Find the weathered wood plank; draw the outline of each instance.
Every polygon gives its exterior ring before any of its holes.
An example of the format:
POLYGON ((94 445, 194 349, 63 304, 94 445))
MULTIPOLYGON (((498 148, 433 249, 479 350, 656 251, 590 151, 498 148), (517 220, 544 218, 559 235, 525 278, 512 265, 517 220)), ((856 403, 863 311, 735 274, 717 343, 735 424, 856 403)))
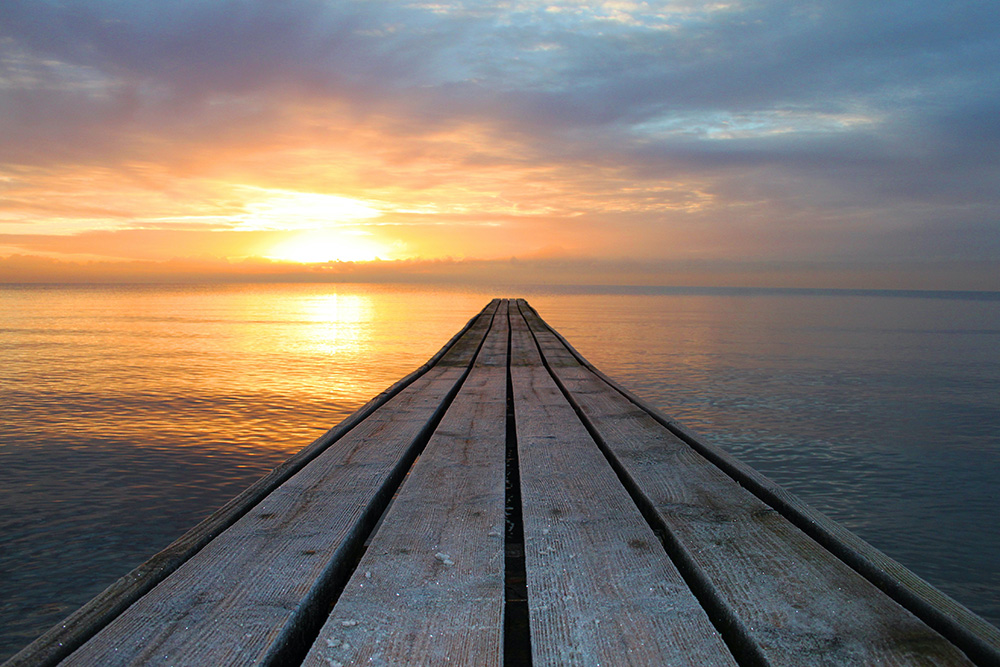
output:
POLYGON ((287 650, 297 650, 303 632, 311 633, 310 623, 319 624, 323 596, 342 580, 344 568, 387 503, 429 431, 468 370, 492 319, 492 307, 441 357, 437 364, 367 417, 217 537, 151 591, 60 664, 70 665, 177 664, 204 665, 251 665, 281 658, 287 650))
MULTIPOLYGON (((93 599, 42 635, 4 663, 4 667, 51 667, 92 637, 126 609, 174 571, 255 505, 357 424, 387 402, 441 360, 481 317, 481 313, 475 316, 424 364, 392 385, 336 426, 288 459, 205 519, 166 548, 119 579, 93 599)), ((495 308, 498 300, 493 300, 483 311, 495 308)))
POLYGON ((307 667, 328 667, 332 664, 411 665, 500 665, 502 658, 504 587, 504 480, 506 365, 508 334, 506 301, 502 303, 473 369, 408 476, 304 662, 307 667))
POLYGON ((859 665, 972 664, 953 645, 736 482, 583 365, 529 308, 524 313, 552 369, 631 484, 669 532, 671 550, 718 604, 735 632, 755 653, 771 664, 817 665, 822 664, 859 665))
POLYGON ((533 340, 523 319, 513 310, 511 370, 520 471, 533 662, 538 665, 609 664, 732 665, 736 662, 603 456, 541 363, 533 340))
POLYGON ((507 303, 495 300, 435 357, 128 577, 14 658, 9 664, 52 664, 87 640, 64 664, 294 664, 304 655, 309 664, 498 664, 502 659, 504 454, 506 381, 512 382, 519 453, 533 656, 541 664, 733 664, 733 651, 740 664, 969 664, 939 631, 981 665, 1000 665, 1000 632, 896 563, 725 453, 704 444, 596 370, 524 302, 511 309, 512 366, 506 372, 507 303), (408 469, 411 473, 328 619, 325 614, 377 520, 408 469), (550 369, 543 367, 533 330, 550 369))

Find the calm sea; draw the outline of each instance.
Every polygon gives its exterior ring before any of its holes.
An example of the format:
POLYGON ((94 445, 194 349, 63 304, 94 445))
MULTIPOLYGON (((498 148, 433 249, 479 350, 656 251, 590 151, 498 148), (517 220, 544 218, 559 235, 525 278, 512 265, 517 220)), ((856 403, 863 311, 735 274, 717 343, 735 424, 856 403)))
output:
POLYGON ((809 292, 705 289, 541 289, 493 290, 371 285, 232 285, 224 286, 0 286, 0 659, 6 658, 396 380, 424 362, 494 296, 524 296, 594 364, 638 394, 789 489, 994 623, 1000 624, 1000 533, 995 527, 1000 490, 1000 293, 809 292))

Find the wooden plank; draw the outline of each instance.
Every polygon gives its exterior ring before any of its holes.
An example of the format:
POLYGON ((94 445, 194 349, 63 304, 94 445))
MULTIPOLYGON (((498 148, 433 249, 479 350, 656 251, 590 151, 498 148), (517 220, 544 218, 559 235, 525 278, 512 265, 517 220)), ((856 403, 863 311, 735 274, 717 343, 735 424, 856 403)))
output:
MULTIPOLYGON (((392 385, 322 436, 295 454, 160 552, 115 582, 93 599, 42 635, 4 663, 4 667, 51 667, 89 639, 169 575, 270 493, 360 422, 425 373, 443 358, 482 316, 481 312, 475 316, 427 362, 392 385)), ((492 312, 497 303, 495 299, 482 312, 492 312)))
POLYGON ((720 449, 703 442, 679 423, 667 419, 650 406, 640 402, 640 406, 690 446, 771 507, 877 587, 945 637, 972 659, 977 665, 1000 667, 1000 630, 899 563, 752 468, 720 449))
POLYGON ((504 587, 504 482, 506 365, 508 328, 504 301, 470 375, 412 469, 304 662, 307 667, 328 667, 335 664, 422 665, 462 664, 482 666, 499 665, 502 659, 504 587))
POLYGON ((512 336, 511 373, 520 471, 533 662, 538 665, 609 664, 736 665, 729 651, 601 453, 541 363, 537 349, 523 319, 515 311, 511 313, 512 336))
MULTIPOLYGON (((979 664, 1000 666, 1000 629, 986 621, 856 535, 808 505, 791 493, 727 452, 702 440, 683 425, 660 412, 657 408, 620 385, 592 365, 555 330, 544 324, 558 338, 577 361, 634 403, 745 488, 749 490, 883 591, 951 641, 979 664)), ((521 305, 534 312, 530 305, 521 300, 521 305)))
MULTIPOLYGON (((577 361, 619 392, 744 487, 749 490, 883 591, 954 643, 979 664, 1000 666, 1000 628, 989 623, 856 535, 808 505, 791 493, 727 452, 702 440, 682 424, 661 413, 657 408, 620 385, 592 365, 556 331, 543 322, 577 361)), ((530 305, 520 299, 521 306, 534 312, 530 305)))
POLYGON ((434 424, 464 378, 492 319, 492 311, 484 311, 472 327, 442 356, 438 363, 356 426, 227 529, 60 664, 68 665, 179 664, 214 665, 250 665, 285 659, 321 622, 325 595, 343 580, 345 567, 384 508, 434 424))
POLYGON ((552 369, 635 490, 669 532, 672 552, 718 606, 746 649, 771 664, 819 665, 926 664, 971 665, 967 657, 941 636, 684 443, 651 416, 582 365, 530 309, 524 312, 552 369))

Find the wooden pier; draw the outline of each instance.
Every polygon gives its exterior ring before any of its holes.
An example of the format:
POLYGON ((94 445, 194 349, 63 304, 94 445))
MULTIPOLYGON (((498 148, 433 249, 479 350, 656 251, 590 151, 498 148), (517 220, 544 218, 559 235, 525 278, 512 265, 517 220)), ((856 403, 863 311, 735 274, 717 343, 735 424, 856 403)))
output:
POLYGON ((1000 665, 1000 631, 743 464, 700 441, 594 369, 522 300, 494 300, 429 361, 9 660, 8 665, 524 665, 1000 665))

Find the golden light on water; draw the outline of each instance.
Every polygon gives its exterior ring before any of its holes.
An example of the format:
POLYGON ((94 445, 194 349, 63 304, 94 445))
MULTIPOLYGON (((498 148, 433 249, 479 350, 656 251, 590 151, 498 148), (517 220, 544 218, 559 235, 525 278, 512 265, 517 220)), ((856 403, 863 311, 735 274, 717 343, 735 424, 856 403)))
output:
POLYGON ((334 355, 335 358, 348 358, 354 360, 371 352, 370 330, 376 315, 371 298, 362 294, 350 294, 344 295, 330 294, 314 296, 304 300, 301 305, 301 318, 309 323, 307 341, 313 349, 324 354, 334 355))

